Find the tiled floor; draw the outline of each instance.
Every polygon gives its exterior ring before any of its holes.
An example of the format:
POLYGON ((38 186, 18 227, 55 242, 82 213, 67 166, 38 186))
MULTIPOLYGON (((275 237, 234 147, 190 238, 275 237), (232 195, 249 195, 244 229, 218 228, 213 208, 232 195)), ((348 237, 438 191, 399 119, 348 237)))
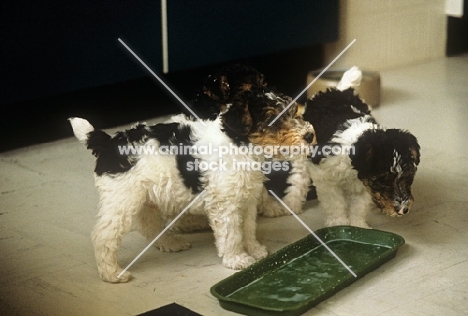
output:
MULTIPOLYGON (((135 278, 128 284, 107 284, 98 279, 89 235, 93 225, 98 197, 93 185, 92 171, 94 162, 92 155, 74 139, 70 138, 0 154, 0 315, 135 315, 174 302, 204 315, 229 315, 209 292, 210 287, 234 272, 223 267, 217 256, 210 231, 185 236, 192 244, 192 250, 179 253, 161 253, 151 248, 130 268, 135 278)), ((407 240, 394 259, 309 311, 307 315, 468 315, 468 130, 468 54, 381 73, 383 85, 382 104, 373 113, 384 126, 408 129, 417 136, 421 144, 422 160, 413 188, 416 201, 413 209, 405 218, 393 219, 377 213, 370 216, 369 222, 375 228, 400 234, 407 240)), ((272 219, 259 218, 258 237, 273 252, 305 236, 307 232, 292 216, 272 219)), ((147 245, 147 241, 137 234, 126 237, 118 259, 125 266, 147 245)), ((314 231, 323 226, 320 204, 314 202, 306 205, 308 209, 301 217, 314 231)))

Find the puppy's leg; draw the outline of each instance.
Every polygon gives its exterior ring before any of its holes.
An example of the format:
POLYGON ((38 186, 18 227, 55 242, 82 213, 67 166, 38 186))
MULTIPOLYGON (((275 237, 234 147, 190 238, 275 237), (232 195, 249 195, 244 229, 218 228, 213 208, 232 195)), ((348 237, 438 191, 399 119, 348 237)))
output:
MULTIPOLYGON (((150 241, 154 240, 165 227, 165 222, 157 208, 154 204, 145 203, 138 216, 136 224, 137 225, 136 229, 145 237, 150 241)), ((175 236, 169 228, 158 239, 153 245, 161 250, 159 251, 168 252, 175 252, 190 249, 191 244, 175 236)))
MULTIPOLYGON (((286 194, 282 200, 289 208, 291 210, 296 214, 300 214, 303 213, 303 206, 305 202, 307 194, 308 186, 304 187, 291 186, 287 189, 286 194)), ((290 211, 289 213, 286 209, 287 215, 291 215, 290 211)))
POLYGON ((351 225, 364 228, 371 228, 366 221, 366 216, 372 208, 374 204, 369 194, 364 190, 358 193, 354 193, 353 197, 350 198, 350 209, 349 216, 351 225))
POLYGON ((325 226, 349 225, 350 223, 347 214, 347 203, 345 199, 343 190, 337 186, 333 185, 329 185, 326 181, 316 181, 315 184, 317 191, 318 199, 319 199, 321 208, 324 210, 326 215, 325 226))
POLYGON ((211 208, 207 206, 206 210, 214 233, 216 246, 218 251, 218 256, 223 257, 222 262, 225 267, 237 270, 245 268, 255 262, 255 258, 246 253, 243 246, 243 220, 242 215, 245 210, 242 210, 237 203, 230 202, 230 203, 223 202, 215 203, 216 207, 211 208))
POLYGON ((256 230, 257 222, 256 224, 257 213, 257 209, 254 202, 251 202, 247 208, 244 216, 243 231, 244 246, 248 253, 253 257, 258 260, 267 257, 268 253, 266 246, 260 244, 256 236, 256 230))
POLYGON ((292 162, 292 171, 290 176, 287 181, 291 185, 285 189, 286 196, 283 199, 284 203, 296 214, 299 214, 303 212, 303 206, 306 201, 307 196, 311 183, 311 177, 307 169, 308 161, 306 160, 299 159, 292 162))
POLYGON ((127 271, 119 277, 117 276, 124 270, 117 264, 117 251, 121 244, 121 238, 131 230, 132 213, 133 209, 125 209, 123 204, 119 205, 116 203, 110 203, 101 198, 101 205, 98 220, 91 235, 94 248, 95 256, 99 274, 101 279, 106 282, 115 283, 126 282, 131 279, 131 274, 127 271))

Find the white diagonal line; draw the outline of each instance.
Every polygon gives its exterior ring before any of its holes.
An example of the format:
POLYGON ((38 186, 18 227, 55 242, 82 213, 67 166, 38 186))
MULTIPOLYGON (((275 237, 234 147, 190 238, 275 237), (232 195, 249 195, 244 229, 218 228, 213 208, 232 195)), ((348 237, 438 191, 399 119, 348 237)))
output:
POLYGON ((312 84, 313 84, 321 77, 323 73, 329 69, 336 61, 337 60, 353 45, 356 40, 355 38, 341 53, 330 62, 328 66, 324 68, 314 80, 306 86, 306 88, 299 93, 295 99, 293 99, 291 103, 281 112, 267 125, 270 126, 282 115, 298 100, 301 95, 309 89, 312 84))
POLYGON ((127 266, 117 277, 120 278, 122 274, 128 270, 154 243, 175 223, 195 202, 196 201, 207 191, 203 190, 199 195, 186 206, 179 215, 174 218, 154 239, 147 245, 133 261, 129 264, 127 266))
POLYGON ((169 87, 161 78, 144 63, 142 59, 137 56, 119 37, 118 40, 136 59, 154 76, 171 94, 185 107, 185 108, 205 126, 207 126, 186 103, 171 89, 169 87))
POLYGON ((291 213, 320 243, 323 246, 344 266, 354 277, 358 276, 351 270, 349 266, 345 263, 329 248, 327 244, 322 241, 295 213, 271 190, 267 190, 291 213))

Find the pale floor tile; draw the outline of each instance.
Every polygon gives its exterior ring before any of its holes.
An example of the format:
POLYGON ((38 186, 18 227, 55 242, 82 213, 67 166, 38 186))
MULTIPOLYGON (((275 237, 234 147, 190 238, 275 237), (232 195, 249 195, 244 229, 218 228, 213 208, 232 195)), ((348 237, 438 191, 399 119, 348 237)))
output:
MULTIPOLYGON (((221 260, 217 257, 212 234, 208 231, 182 236, 192 243, 192 249, 179 253, 163 253, 151 248, 130 268, 135 278, 128 284, 111 285, 100 281, 95 267, 90 232, 94 223, 98 199, 92 176, 94 158, 82 145, 72 138, 0 154, 1 175, 0 182, 0 267, 0 313, 25 315, 135 315, 174 302, 205 315, 235 315, 222 309, 209 291, 210 287, 234 272, 222 267, 221 260)), ((468 166, 466 159, 468 152, 468 106, 468 55, 443 59, 381 73, 383 86, 381 106, 374 110, 375 116, 384 126, 408 129, 419 138, 422 155, 420 167, 413 186, 416 201, 412 212, 403 218, 390 218, 377 213, 370 214, 369 223, 375 228, 400 234, 407 241, 395 258, 309 311, 305 315, 468 315, 468 194, 468 166)), ((258 218, 258 237, 273 252, 307 235, 307 231, 292 217, 273 218, 258 218)), ((148 243, 139 234, 130 234, 124 241, 118 258, 122 266, 127 265, 148 243)), ((301 218, 315 231, 324 225, 319 202, 309 202, 301 218)))

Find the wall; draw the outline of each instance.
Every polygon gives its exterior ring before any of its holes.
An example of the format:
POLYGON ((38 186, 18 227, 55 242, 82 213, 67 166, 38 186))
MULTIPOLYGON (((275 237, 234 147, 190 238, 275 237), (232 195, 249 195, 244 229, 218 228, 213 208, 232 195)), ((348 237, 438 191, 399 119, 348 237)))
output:
POLYGON ((380 71, 420 62, 445 56, 446 30, 445 0, 340 0, 340 37, 339 41, 325 45, 325 63, 332 61, 353 39, 357 40, 350 48, 333 66, 338 68, 356 65, 366 69, 380 71))

